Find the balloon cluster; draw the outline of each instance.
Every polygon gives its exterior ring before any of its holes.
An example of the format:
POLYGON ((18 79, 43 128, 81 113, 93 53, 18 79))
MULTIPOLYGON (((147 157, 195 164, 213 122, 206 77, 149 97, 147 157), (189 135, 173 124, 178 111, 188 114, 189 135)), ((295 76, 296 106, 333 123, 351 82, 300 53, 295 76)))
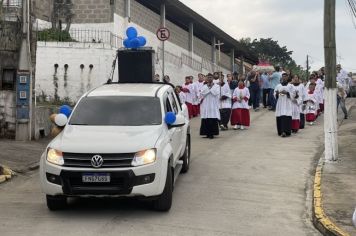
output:
POLYGON ((145 46, 146 42, 146 38, 143 36, 138 36, 138 32, 137 32, 136 28, 132 27, 128 27, 126 31, 127 38, 123 41, 124 46, 127 48, 132 48, 134 49, 145 46))
POLYGON ((59 109, 59 113, 57 114, 52 114, 50 117, 50 119, 54 124, 52 129, 51 132, 52 137, 54 137, 58 135, 63 129, 67 122, 69 117, 71 114, 72 110, 70 106, 66 105, 62 105, 59 109))

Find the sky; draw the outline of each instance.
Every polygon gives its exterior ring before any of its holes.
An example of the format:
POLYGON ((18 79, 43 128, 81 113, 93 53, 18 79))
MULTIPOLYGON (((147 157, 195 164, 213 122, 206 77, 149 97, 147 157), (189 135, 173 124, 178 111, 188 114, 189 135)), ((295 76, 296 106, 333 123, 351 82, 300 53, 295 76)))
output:
MULTIPOLYGON (((288 50, 293 51, 292 57, 298 65, 306 67, 306 56, 310 54, 310 65, 313 70, 319 69, 324 63, 323 24, 324 0, 179 0, 183 3, 204 17, 236 39, 250 37, 251 39, 260 38, 272 38, 278 41, 281 46, 286 46, 288 50)), ((345 69, 356 73, 356 29, 354 25, 345 0, 336 0, 336 29, 337 61, 345 69)))

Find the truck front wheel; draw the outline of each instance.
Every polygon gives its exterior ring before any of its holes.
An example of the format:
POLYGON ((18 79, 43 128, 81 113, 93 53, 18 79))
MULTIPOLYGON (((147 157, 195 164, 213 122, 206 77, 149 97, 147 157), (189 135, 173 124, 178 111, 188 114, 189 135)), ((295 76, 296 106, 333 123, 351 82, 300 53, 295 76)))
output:
POLYGON ((170 165, 168 165, 167 172, 166 181, 164 189, 161 195, 157 199, 153 201, 153 208, 158 211, 169 211, 171 207, 172 203, 172 199, 173 183, 172 170, 170 165))

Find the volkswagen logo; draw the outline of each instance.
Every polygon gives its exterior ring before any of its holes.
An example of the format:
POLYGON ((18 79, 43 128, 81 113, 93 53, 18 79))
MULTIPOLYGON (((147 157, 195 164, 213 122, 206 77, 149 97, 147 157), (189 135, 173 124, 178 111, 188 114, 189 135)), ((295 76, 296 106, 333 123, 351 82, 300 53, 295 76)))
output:
POLYGON ((100 168, 103 164, 104 160, 103 160, 102 156, 98 155, 94 155, 91 160, 91 165, 95 168, 100 168))

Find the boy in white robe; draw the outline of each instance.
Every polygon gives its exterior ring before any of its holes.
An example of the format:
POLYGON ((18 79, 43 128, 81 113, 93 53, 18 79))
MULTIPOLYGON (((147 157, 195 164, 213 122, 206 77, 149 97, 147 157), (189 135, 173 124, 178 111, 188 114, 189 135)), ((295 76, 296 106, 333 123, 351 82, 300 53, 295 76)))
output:
POLYGON ((213 139, 215 135, 219 135, 219 125, 218 123, 220 119, 219 105, 218 103, 219 99, 220 89, 219 85, 213 83, 213 74, 208 74, 206 79, 206 83, 203 87, 201 93, 201 120, 200 135, 206 135, 208 139, 213 139))
POLYGON ((291 83, 293 86, 295 96, 293 100, 292 101, 293 106, 292 107, 292 131, 293 133, 297 133, 301 125, 301 111, 303 102, 304 92, 304 85, 300 84, 299 76, 298 75, 294 75, 294 76, 291 83))
POLYGON ((228 128, 228 124, 230 119, 231 113, 231 99, 232 97, 230 88, 228 83, 225 83, 223 78, 221 78, 220 81, 219 85, 220 89, 220 99, 219 103, 220 107, 220 117, 221 115, 220 126, 221 130, 227 130, 228 128))
POLYGON ((186 100, 186 96, 184 92, 182 91, 181 90, 182 87, 180 86, 176 86, 175 88, 175 92, 178 97, 179 97, 180 101, 181 104, 185 104, 186 100))
POLYGON ((289 84, 288 81, 288 74, 284 73, 282 76, 282 80, 281 84, 277 85, 274 91, 274 96, 276 97, 277 101, 276 109, 275 116, 276 114, 277 131, 279 136, 283 137, 287 137, 291 135, 292 113, 292 105, 293 107, 292 101, 295 97, 294 92, 293 85, 289 84))
POLYGON ((238 85, 238 87, 234 89, 233 96, 233 104, 232 108, 231 125, 233 125, 235 130, 239 129, 243 130, 245 127, 249 127, 250 125, 250 118, 248 100, 249 102, 250 94, 249 89, 245 87, 244 80, 239 80, 238 85))
POLYGON ((193 115, 194 112, 193 107, 194 92, 195 92, 194 86, 191 82, 191 78, 190 76, 186 76, 185 78, 185 82, 182 86, 182 89, 181 89, 186 95, 185 104, 187 105, 189 117, 190 119, 194 116, 193 115))
POLYGON ((309 86, 307 93, 306 102, 305 100, 306 106, 305 112, 306 116, 306 121, 309 122, 310 125, 313 125, 317 117, 318 113, 319 106, 318 99, 318 95, 315 89, 316 85, 315 83, 310 83, 309 86))

